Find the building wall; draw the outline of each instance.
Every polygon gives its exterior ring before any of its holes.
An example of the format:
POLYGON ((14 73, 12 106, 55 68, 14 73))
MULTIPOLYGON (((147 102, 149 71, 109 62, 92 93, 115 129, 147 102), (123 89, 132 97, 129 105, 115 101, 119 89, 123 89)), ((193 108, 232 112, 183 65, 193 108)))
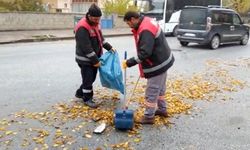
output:
POLYGON ((74 17, 77 16, 84 16, 84 14, 68 13, 37 13, 25 12, 21 12, 15 13, 17 12, 10 13, 12 12, 8 12, 4 13, 0 13, 0 31, 13 30, 29 30, 48 29, 73 29, 74 25, 74 17))
POLYGON ((98 0, 72 0, 72 12, 76 12, 85 13, 89 10, 88 9, 92 3, 98 3, 98 0))
POLYGON ((96 3, 100 6, 102 7, 102 5, 103 1, 101 0, 42 0, 43 3, 47 12, 58 12, 69 13, 73 12, 80 13, 86 13, 88 9, 92 3, 96 3))
POLYGON ((67 13, 71 12, 71 1, 73 0, 58 0, 58 7, 60 10, 61 8, 63 13, 67 13))
MULTIPOLYGON (((22 30, 34 30, 55 29, 73 29, 76 22, 74 21, 76 21, 75 17, 77 16, 78 18, 83 16, 86 14, 80 13, 42 13, 22 12, 2 12, 4 13, 0 13, 0 31, 22 30)), ((116 28, 129 27, 123 22, 123 18, 116 15, 114 15, 113 18, 114 28, 116 28)))
POLYGON ((42 0, 43 5, 44 4, 46 12, 56 12, 57 7, 58 9, 58 5, 57 1, 59 0, 42 0))

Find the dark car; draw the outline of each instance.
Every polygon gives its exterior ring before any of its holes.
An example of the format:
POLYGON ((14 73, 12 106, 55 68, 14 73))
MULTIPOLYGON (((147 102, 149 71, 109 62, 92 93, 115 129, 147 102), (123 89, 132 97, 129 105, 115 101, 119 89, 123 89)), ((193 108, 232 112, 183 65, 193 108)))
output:
POLYGON ((186 6, 182 11, 180 17, 179 28, 177 32, 177 37, 180 42, 181 46, 187 46, 190 42, 195 43, 209 45, 212 49, 216 49, 222 44, 235 42, 239 42, 242 45, 247 45, 249 38, 249 26, 244 24, 240 16, 234 10, 230 9, 212 6, 207 7, 197 6, 186 6))

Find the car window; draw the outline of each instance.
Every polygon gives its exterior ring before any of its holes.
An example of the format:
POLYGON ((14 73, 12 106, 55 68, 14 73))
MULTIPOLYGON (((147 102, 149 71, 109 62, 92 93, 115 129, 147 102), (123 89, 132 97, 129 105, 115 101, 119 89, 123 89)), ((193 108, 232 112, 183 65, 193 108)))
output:
POLYGON ((234 14, 233 17, 233 23, 236 24, 241 24, 241 20, 238 15, 234 14))
POLYGON ((218 24, 223 23, 223 20, 221 16, 220 18, 220 14, 217 12, 213 12, 212 15, 212 23, 218 24))
POLYGON ((213 12, 212 15, 212 23, 220 24, 227 23, 232 23, 232 14, 228 13, 217 12, 213 12))
POLYGON ((220 14, 222 15, 224 19, 224 23, 232 23, 232 14, 228 13, 223 13, 225 14, 220 14))
POLYGON ((201 24, 205 24, 206 22, 207 17, 206 16, 206 9, 184 9, 181 13, 180 22, 182 23, 186 23, 201 24))

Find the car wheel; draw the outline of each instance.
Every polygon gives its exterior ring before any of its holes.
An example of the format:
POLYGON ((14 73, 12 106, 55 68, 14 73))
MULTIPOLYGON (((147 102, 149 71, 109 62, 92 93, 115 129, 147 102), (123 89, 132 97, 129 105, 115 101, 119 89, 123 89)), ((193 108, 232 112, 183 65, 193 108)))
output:
POLYGON ((242 45, 246 45, 247 44, 249 39, 249 35, 247 34, 245 34, 242 39, 240 43, 242 45))
POLYGON ((179 41, 181 42, 179 43, 183 46, 187 46, 188 44, 188 42, 179 41))
POLYGON ((175 26, 173 30, 172 36, 173 35, 175 38, 177 36, 177 32, 178 26, 175 26))
POLYGON ((210 48, 213 49, 217 49, 218 48, 220 44, 220 40, 219 36, 215 35, 210 42, 210 48))

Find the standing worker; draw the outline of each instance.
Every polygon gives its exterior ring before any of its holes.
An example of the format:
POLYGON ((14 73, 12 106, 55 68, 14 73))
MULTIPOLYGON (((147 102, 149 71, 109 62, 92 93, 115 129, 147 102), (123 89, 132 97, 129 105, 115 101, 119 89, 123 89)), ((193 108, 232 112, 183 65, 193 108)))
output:
POLYGON ((92 108, 97 108, 98 106, 93 100, 93 84, 96 78, 98 67, 100 67, 101 63, 100 64, 99 58, 102 54, 103 53, 102 48, 105 48, 107 50, 114 50, 111 45, 107 42, 104 42, 104 39, 101 32, 99 24, 102 13, 100 9, 96 4, 92 4, 89 9, 86 15, 86 17, 81 19, 76 26, 74 30, 75 34, 76 46, 76 53, 75 58, 81 71, 82 83, 80 87, 76 92, 75 96, 78 98, 82 98, 85 105, 86 105, 92 108))
POLYGON ((138 122, 142 124, 154 124, 154 116, 157 115, 167 117, 166 102, 164 97, 166 89, 166 85, 167 71, 173 64, 175 59, 171 51, 165 38, 165 35, 156 21, 151 18, 145 16, 141 16, 136 12, 132 11, 128 11, 124 16, 124 20, 132 30, 136 44, 137 52, 137 56, 129 59, 122 62, 122 67, 124 68, 131 67, 139 63, 140 76, 147 78, 147 84, 145 94, 145 108, 144 116, 138 122))

